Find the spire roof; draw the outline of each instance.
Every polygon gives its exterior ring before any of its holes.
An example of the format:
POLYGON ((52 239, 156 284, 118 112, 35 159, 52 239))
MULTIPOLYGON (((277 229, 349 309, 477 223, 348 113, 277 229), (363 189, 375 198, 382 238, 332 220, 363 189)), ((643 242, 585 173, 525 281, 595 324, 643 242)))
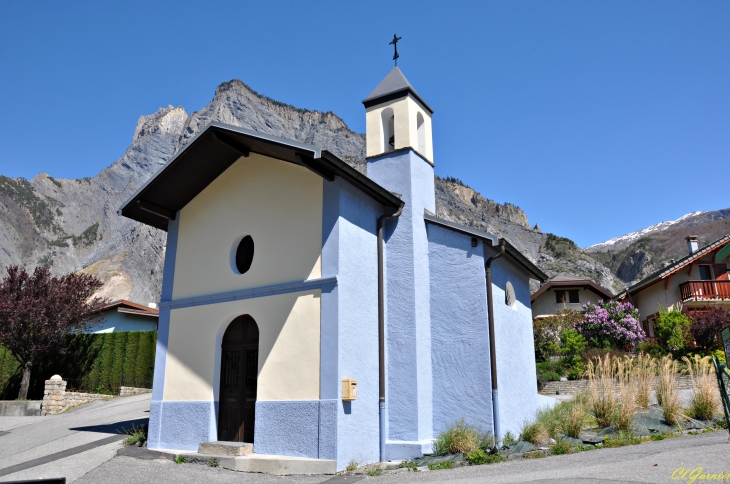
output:
POLYGON ((366 99, 362 101, 366 108, 390 100, 405 96, 409 93, 431 113, 433 113, 433 109, 421 98, 397 66, 395 66, 369 95, 366 99))

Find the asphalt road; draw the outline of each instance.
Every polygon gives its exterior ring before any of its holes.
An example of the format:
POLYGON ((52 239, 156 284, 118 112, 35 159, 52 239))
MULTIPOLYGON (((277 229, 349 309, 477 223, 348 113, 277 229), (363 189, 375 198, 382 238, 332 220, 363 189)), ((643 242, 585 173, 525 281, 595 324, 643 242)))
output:
POLYGON ((0 481, 66 476, 68 482, 87 483, 234 483, 344 484, 353 482, 392 483, 430 482, 489 483, 644 483, 689 482, 689 478, 683 480, 675 471, 680 468, 691 470, 701 468, 707 473, 730 472, 730 443, 727 432, 717 432, 613 449, 603 449, 567 455, 437 471, 409 472, 375 477, 359 476, 291 476, 285 477, 242 473, 195 464, 179 464, 163 459, 144 460, 114 455, 121 445, 119 441, 97 445, 115 436, 117 429, 142 422, 149 407, 149 395, 114 399, 107 402, 96 402, 55 417, 0 417, 0 481), (8 475, 7 470, 39 463, 8 475), (71 455, 57 454, 70 451, 79 451, 71 455), (53 459, 45 463, 37 459, 53 459))
POLYGON ((126 429, 146 423, 148 417, 150 394, 94 402, 74 408, 60 415, 43 417, 0 417, 0 481, 46 478, 66 476, 69 483, 112 458, 120 446, 119 430, 126 429))
POLYGON ((140 460, 127 457, 116 457, 98 467, 77 481, 79 483, 138 483, 152 482, 161 483, 274 483, 311 484, 324 482, 343 484, 356 481, 389 484, 403 483, 456 482, 465 484, 478 483, 648 483, 689 482, 673 478, 673 474, 680 466, 690 470, 700 468, 709 473, 730 472, 730 443, 727 432, 716 432, 612 449, 602 449, 574 454, 446 470, 367 477, 288 476, 284 477, 240 473, 193 464, 178 464, 165 460, 140 460))

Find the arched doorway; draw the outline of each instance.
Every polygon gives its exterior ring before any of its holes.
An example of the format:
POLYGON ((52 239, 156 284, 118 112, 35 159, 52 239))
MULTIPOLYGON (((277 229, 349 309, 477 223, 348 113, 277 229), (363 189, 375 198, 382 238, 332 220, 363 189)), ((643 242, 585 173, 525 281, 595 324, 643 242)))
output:
POLYGON ((234 319, 229 325, 224 335, 222 343, 222 350, 218 429, 218 440, 254 443, 254 425, 258 367, 258 356, 259 334, 257 325, 252 317, 245 315, 234 319))

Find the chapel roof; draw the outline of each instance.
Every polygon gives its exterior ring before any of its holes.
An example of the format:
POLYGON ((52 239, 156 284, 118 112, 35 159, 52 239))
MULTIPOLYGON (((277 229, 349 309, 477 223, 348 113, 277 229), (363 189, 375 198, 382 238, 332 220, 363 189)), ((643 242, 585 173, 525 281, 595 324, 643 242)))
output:
POLYGON ((305 167, 327 180, 332 182, 336 175, 347 181, 381 204, 396 209, 405 203, 395 195, 365 176, 331 153, 311 145, 273 136, 242 128, 215 122, 210 124, 191 140, 187 146, 167 163, 128 199, 117 212, 121 215, 162 230, 167 230, 169 221, 175 219, 177 213, 237 160, 242 156, 247 158, 252 152, 305 167))
POLYGON ((509 256, 519 265, 537 280, 544 281, 549 277, 533 263, 528 259, 516 248, 504 238, 500 238, 490 233, 481 231, 437 217, 428 211, 424 214, 424 222, 430 223, 459 232, 476 237, 485 242, 488 242, 490 246, 495 247, 502 243, 505 245, 505 253, 509 256))
POLYGON ((433 110, 418 94, 399 68, 395 66, 369 95, 366 99, 362 101, 365 107, 369 107, 410 94, 433 115, 433 110))

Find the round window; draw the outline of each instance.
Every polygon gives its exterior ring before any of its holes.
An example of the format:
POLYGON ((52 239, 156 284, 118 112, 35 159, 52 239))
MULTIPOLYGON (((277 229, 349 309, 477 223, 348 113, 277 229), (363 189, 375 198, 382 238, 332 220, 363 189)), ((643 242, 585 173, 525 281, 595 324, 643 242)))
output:
POLYGON ((254 243, 251 236, 247 235, 239 242, 235 255, 235 264, 236 268, 240 274, 244 274, 250 269, 254 253, 254 243))
POLYGON ((512 284, 508 281, 506 284, 505 291, 505 304, 511 307, 515 304, 516 300, 514 289, 512 284))

